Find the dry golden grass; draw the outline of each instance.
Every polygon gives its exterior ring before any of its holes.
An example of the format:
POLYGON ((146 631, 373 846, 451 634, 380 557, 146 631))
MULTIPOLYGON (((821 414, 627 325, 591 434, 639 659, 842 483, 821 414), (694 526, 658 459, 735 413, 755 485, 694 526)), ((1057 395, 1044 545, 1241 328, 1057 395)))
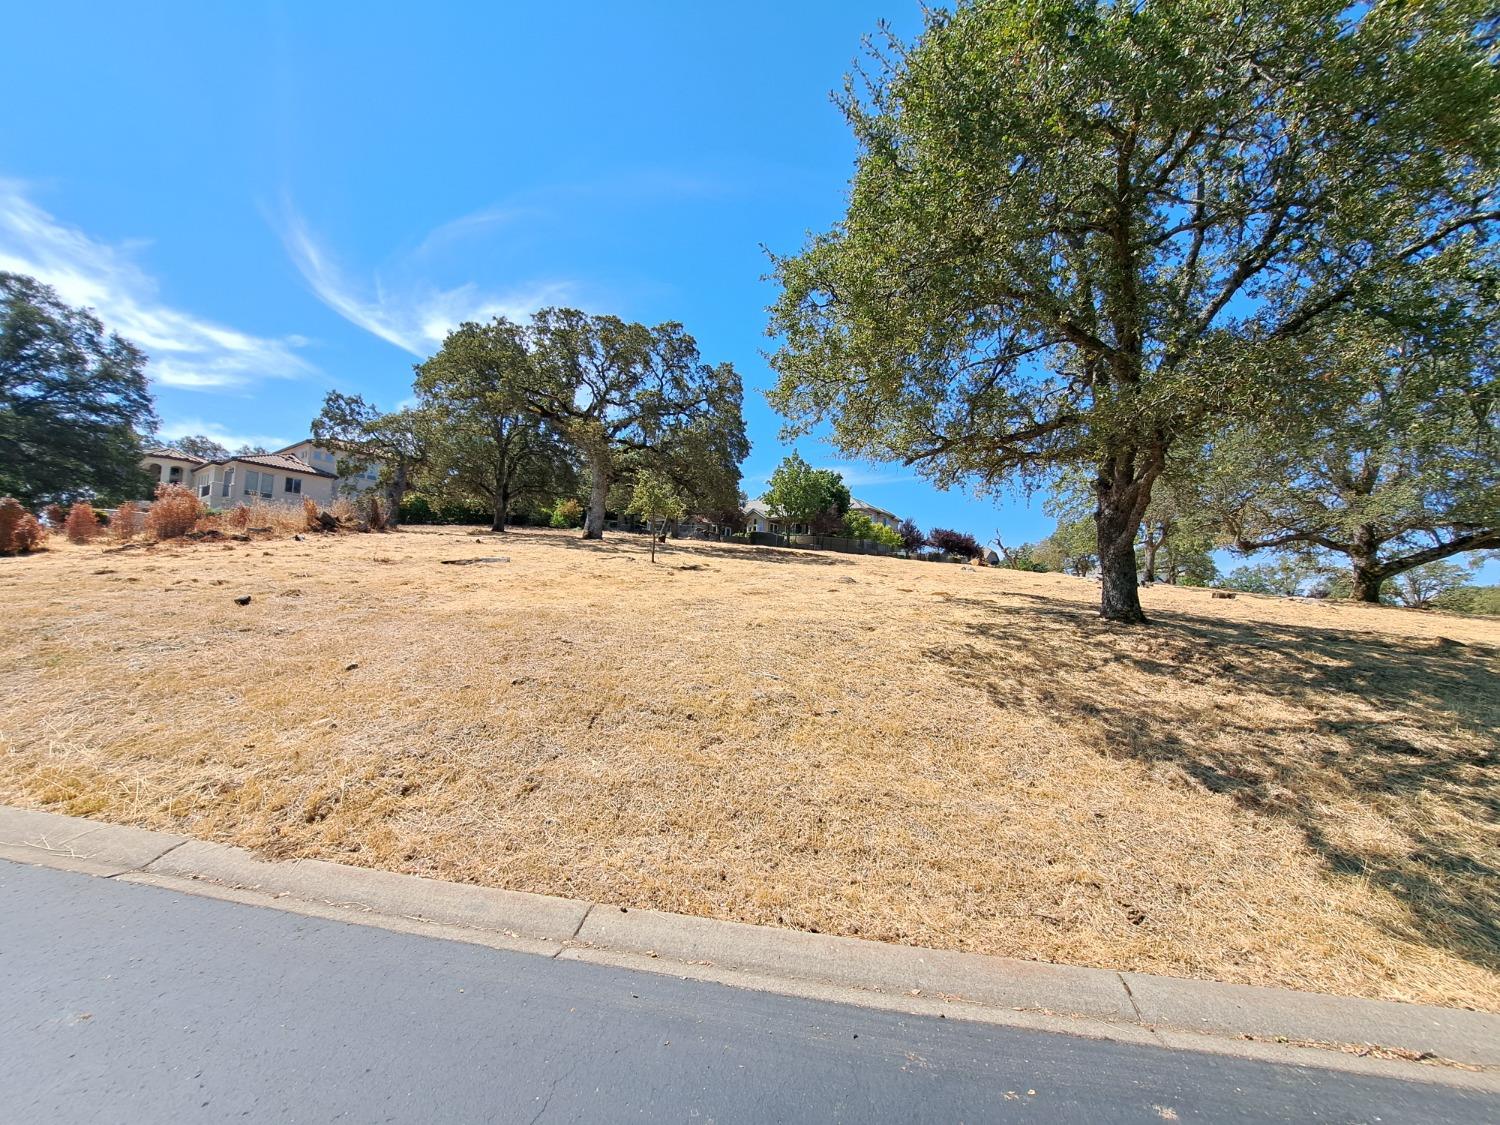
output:
POLYGON ((109 549, 68 544, 38 557, 0 560, 1 640, 9 667, 0 714, 0 800, 229 841, 278 856, 313 856, 506 887, 828 932, 1049 960, 1500 1010, 1500 834, 1496 834, 1499 627, 1483 620, 1158 587, 1142 595, 1156 627, 1116 630, 1096 620, 1092 581, 883 559, 703 544, 668 550, 653 567, 639 542, 533 530, 484 540, 453 528, 392 534, 109 549), (438 560, 499 554, 511 562, 455 568, 438 560))

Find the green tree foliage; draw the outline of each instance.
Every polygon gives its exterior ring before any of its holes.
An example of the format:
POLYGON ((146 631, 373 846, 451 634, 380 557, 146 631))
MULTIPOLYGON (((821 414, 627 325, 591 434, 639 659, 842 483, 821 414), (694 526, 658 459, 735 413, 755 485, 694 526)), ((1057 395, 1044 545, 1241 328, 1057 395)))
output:
POLYGON ((1288 596, 1316 591, 1318 580, 1326 573, 1315 559, 1306 556, 1279 554, 1266 562, 1238 567, 1214 584, 1218 587, 1243 592, 1288 596))
POLYGON ((1304 337, 1281 359, 1317 396, 1312 408, 1281 411, 1266 420, 1247 420, 1219 439, 1213 454, 1212 500, 1241 550, 1292 546, 1331 552, 1348 560, 1354 598, 1376 603, 1387 581, 1408 571, 1464 553, 1500 547, 1500 435, 1494 424, 1500 385, 1495 369, 1500 333, 1492 311, 1500 288, 1492 275, 1464 293, 1437 286, 1455 323, 1437 333, 1412 331, 1406 302, 1380 315, 1345 316, 1304 337))
POLYGON ((1082 577, 1089 575, 1098 567, 1097 538, 1093 521, 1087 517, 1061 518, 1053 533, 1034 548, 1033 557, 1045 570, 1082 577))
POLYGON ((1016 548, 1007 548, 998 534, 995 541, 998 554, 1000 555, 1002 568, 1025 572, 1044 572, 1049 568, 1038 558, 1038 544, 1024 543, 1016 548))
POLYGON ((821 516, 828 516, 835 521, 842 520, 851 503, 851 495, 840 474, 832 470, 812 468, 798 453, 794 452, 781 461, 770 477, 763 499, 772 518, 786 525, 799 524, 813 525, 821 516))
POLYGON ((356 473, 369 466, 378 466, 387 509, 383 515, 389 527, 398 526, 402 504, 414 484, 415 476, 427 460, 432 424, 431 416, 408 407, 385 414, 358 395, 347 395, 331 390, 325 397, 321 412, 313 421, 311 429, 314 442, 341 453, 340 472, 356 473))
POLYGON ((1445 596, 1451 598, 1462 588, 1478 567, 1478 559, 1464 565, 1443 561, 1431 562, 1404 570, 1390 582, 1390 596, 1397 604, 1410 608, 1424 609, 1439 606, 1445 596))
POLYGON ((1211 556, 1217 533, 1211 512, 1203 502, 1198 489, 1190 485, 1203 471, 1201 464, 1195 462, 1190 468, 1174 464, 1155 486, 1142 519, 1138 542, 1138 567, 1142 583, 1152 583, 1159 579, 1169 584, 1203 585, 1217 576, 1217 567, 1211 556))
POLYGON ((447 499, 478 498, 489 507, 493 531, 504 531, 511 511, 517 506, 572 487, 568 453, 552 428, 530 410, 522 391, 532 374, 524 329, 500 318, 488 324, 465 323, 448 335, 438 353, 417 367, 415 387, 429 424, 430 441, 422 475, 424 487, 447 499))
POLYGON ((686 513, 686 509, 672 482, 664 476, 649 470, 643 470, 636 475, 628 511, 640 517, 646 522, 650 540, 650 558, 654 563, 657 541, 657 529, 662 522, 682 519, 686 513))
POLYGON ((576 498, 569 496, 564 496, 557 499, 550 510, 549 517, 549 525, 554 528, 561 528, 570 529, 579 527, 583 520, 583 506, 576 498))
POLYGON ((90 497, 107 502, 144 495, 150 485, 140 466, 142 451, 140 433, 152 429, 156 421, 144 371, 146 357, 137 347, 105 328, 89 310, 67 307, 53 289, 25 276, 0 272, 0 495, 10 495, 26 507, 90 497))
MULTIPOLYGON (((530 410, 553 425, 578 451, 586 465, 590 488, 584 524, 584 538, 601 538, 610 487, 618 475, 618 458, 630 452, 653 451, 668 459, 679 456, 699 465, 710 463, 727 472, 729 451, 749 448, 744 436, 741 378, 730 364, 703 364, 695 340, 677 323, 665 323, 652 328, 610 316, 594 316, 572 309, 547 309, 536 313, 525 333, 531 361, 522 392, 530 410), (686 452, 696 444, 697 455, 686 452)), ((736 489, 722 488, 725 500, 736 489)))
MULTIPOLYGON (((229 450, 222 444, 204 435, 186 435, 170 442, 167 447, 187 457, 205 461, 225 459, 230 456, 229 450)), ((247 449, 240 452, 248 452, 247 449)))
POLYGON ((782 289, 771 327, 782 336, 773 401, 802 430, 826 421, 839 448, 852 455, 905 460, 942 486, 970 479, 983 489, 1079 466, 1091 475, 1104 617, 1143 622, 1136 587, 1137 528, 1174 447, 1210 440, 1229 419, 1290 407, 1265 357, 1388 281, 1493 224, 1500 70, 1492 64, 1491 5, 1475 0, 1438 4, 1382 0, 1355 8, 1333 0, 1040 0, 1034 3, 960 3, 954 12, 931 10, 921 39, 877 53, 862 90, 852 81, 841 102, 861 149, 844 220, 775 267, 782 289))
POLYGON ((894 551, 902 548, 904 544, 903 537, 900 532, 876 521, 864 513, 851 511, 843 515, 840 530, 845 537, 871 542, 894 551))
POLYGON ((1442 593, 1433 603, 1435 608, 1451 612, 1489 616, 1500 615, 1500 585, 1479 586, 1465 585, 1442 593))

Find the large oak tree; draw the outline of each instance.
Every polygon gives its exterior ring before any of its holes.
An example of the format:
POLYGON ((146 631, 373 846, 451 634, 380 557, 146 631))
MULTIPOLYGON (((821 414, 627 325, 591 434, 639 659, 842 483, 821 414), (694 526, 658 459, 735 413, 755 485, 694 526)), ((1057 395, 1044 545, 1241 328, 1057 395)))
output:
POLYGON ((844 220, 774 267, 782 287, 771 328, 782 336, 773 401, 801 430, 826 421, 844 452, 911 462, 941 486, 974 481, 982 489, 1078 466, 1090 472, 1105 618, 1139 623, 1135 545, 1140 521, 1174 444, 1203 442, 1228 420, 1276 409, 1281 400, 1264 358, 1380 284, 1497 220, 1494 174, 1500 99, 1492 5, 1474 0, 1348 4, 1340 0, 1029 0, 1013 3, 962 3, 954 13, 933 12, 915 45, 888 42, 842 102, 861 149, 844 220))
POLYGON ((479 497, 492 509, 492 531, 504 531, 514 504, 537 498, 567 477, 567 454, 550 426, 529 408, 523 393, 532 369, 524 329, 501 318, 487 324, 465 323, 448 335, 438 353, 416 368, 415 387, 427 415, 433 419, 428 460, 424 472, 424 487, 437 494, 479 497))
POLYGON ((669 454, 696 441, 707 456, 714 451, 745 454, 741 379, 730 363, 704 364, 695 341, 677 322, 650 326, 563 308, 539 310, 525 330, 532 371, 521 391, 530 409, 555 427, 581 453, 589 478, 589 501, 585 514, 583 538, 602 538, 607 501, 623 457, 653 452, 669 454))
POLYGON ((92 497, 109 501, 144 496, 149 482, 140 468, 142 450, 140 433, 154 427, 156 420, 144 370, 147 357, 134 345, 106 329, 90 310, 67 307, 52 288, 26 276, 0 272, 0 495, 11 495, 27 506, 92 497))

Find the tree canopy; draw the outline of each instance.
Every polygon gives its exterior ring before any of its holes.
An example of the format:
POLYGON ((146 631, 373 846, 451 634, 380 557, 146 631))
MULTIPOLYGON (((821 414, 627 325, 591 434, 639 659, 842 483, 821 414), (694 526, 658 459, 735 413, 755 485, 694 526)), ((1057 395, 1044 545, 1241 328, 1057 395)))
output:
POLYGON ((1500 548, 1500 433, 1494 425, 1500 384, 1495 377, 1500 338, 1493 311, 1500 284, 1477 278, 1466 299, 1448 307, 1448 331, 1414 332, 1392 313, 1343 316, 1304 336, 1281 359, 1310 390, 1301 397, 1313 407, 1279 412, 1272 418, 1243 420, 1215 442, 1208 499, 1242 551, 1275 548, 1334 553, 1348 560, 1355 599, 1376 602, 1389 578, 1461 553, 1500 548))
POLYGON ((491 509, 491 530, 503 531, 514 504, 540 498, 572 484, 568 454, 552 428, 530 410, 523 394, 531 362, 522 328, 499 318, 488 324, 465 323, 448 335, 437 354, 416 367, 415 388, 431 425, 424 487, 442 497, 478 497, 491 509))
POLYGON ((782 288, 771 329, 782 336, 773 401, 800 430, 826 421, 846 454, 907 461, 943 487, 966 480, 982 490, 1080 465, 1091 474, 1104 617, 1139 622, 1135 546, 1140 521, 1174 444, 1207 441, 1226 421, 1284 405, 1288 388, 1267 377, 1268 357, 1334 312, 1360 305, 1393 275, 1416 269, 1498 219, 1494 181, 1500 96, 1489 4, 1379 2, 1356 8, 1331 0, 1149 0, 1143 3, 1046 0, 1022 4, 961 3, 954 12, 930 11, 923 36, 909 48, 892 40, 846 89, 841 105, 861 147, 844 220, 774 267, 782 288))
POLYGON ((536 312, 522 337, 530 359, 520 391, 529 409, 552 425, 581 453, 591 485, 584 523, 584 538, 601 537, 610 488, 617 475, 617 458, 632 451, 684 456, 699 464, 736 465, 748 452, 742 413, 742 389, 739 375, 729 363, 704 364, 695 341, 678 322, 649 327, 610 316, 588 314, 575 309, 555 308, 536 312))
POLYGON ((342 454, 340 469, 345 474, 376 465, 387 503, 384 518, 389 526, 398 526, 402 502, 412 487, 414 474, 425 465, 428 458, 431 420, 421 412, 407 407, 387 414, 364 400, 362 396, 330 391, 311 427, 313 440, 342 454))
POLYGON ((0 495, 11 495, 27 507, 88 497, 108 501, 142 495, 148 484, 140 465, 142 450, 140 434, 153 429, 156 421, 144 370, 147 358, 139 348, 106 329, 90 310, 67 307, 52 288, 25 276, 0 272, 0 495))
POLYGON ((853 499, 839 472, 827 469, 814 469, 795 451, 783 459, 771 475, 763 499, 772 518, 787 524, 812 524, 821 517, 827 516, 834 521, 841 521, 853 499))
POLYGON ((685 507, 670 480, 651 470, 641 470, 635 477, 631 498, 627 511, 639 516, 646 522, 650 540, 650 559, 654 562, 656 550, 657 529, 660 521, 681 519, 686 513, 685 507))

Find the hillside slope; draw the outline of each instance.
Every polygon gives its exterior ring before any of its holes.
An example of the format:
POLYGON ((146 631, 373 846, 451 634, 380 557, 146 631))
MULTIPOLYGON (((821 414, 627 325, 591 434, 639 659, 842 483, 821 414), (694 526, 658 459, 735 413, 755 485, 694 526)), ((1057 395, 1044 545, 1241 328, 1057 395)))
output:
POLYGON ((653 566, 639 543, 532 531, 491 538, 449 528, 384 535, 132 549, 68 546, 31 558, 0 560, 0 644, 11 666, 0 708, 0 801, 184 832, 288 856, 313 856, 506 887, 880 939, 1066 962, 1500 1010, 1500 748, 1500 628, 1491 621, 1160 587, 1142 593, 1153 628, 1108 628, 1092 612, 1098 588, 1085 579, 715 544, 671 548, 653 566), (439 559, 497 555, 510 562, 447 567, 439 559))

